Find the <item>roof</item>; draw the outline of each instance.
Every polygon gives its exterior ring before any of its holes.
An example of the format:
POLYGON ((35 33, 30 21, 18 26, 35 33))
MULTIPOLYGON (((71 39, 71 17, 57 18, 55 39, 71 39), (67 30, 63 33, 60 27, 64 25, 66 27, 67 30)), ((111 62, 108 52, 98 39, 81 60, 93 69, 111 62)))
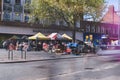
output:
POLYGON ((114 10, 114 6, 112 5, 110 5, 107 12, 102 19, 102 22, 105 23, 109 23, 116 24, 120 23, 120 18, 116 11, 114 10))

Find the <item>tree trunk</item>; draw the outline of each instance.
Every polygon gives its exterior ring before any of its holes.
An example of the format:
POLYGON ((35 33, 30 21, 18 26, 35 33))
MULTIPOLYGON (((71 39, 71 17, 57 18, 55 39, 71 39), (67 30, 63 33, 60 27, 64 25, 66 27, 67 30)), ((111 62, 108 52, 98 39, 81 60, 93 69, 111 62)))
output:
POLYGON ((73 41, 74 43, 76 39, 76 29, 75 31, 76 27, 74 25, 73 30, 73 35, 72 33, 73 41))
POLYGON ((73 39, 73 42, 75 42, 76 38, 76 15, 74 15, 74 21, 73 26, 74 24, 73 29, 73 35, 72 33, 73 37, 72 35, 73 39))

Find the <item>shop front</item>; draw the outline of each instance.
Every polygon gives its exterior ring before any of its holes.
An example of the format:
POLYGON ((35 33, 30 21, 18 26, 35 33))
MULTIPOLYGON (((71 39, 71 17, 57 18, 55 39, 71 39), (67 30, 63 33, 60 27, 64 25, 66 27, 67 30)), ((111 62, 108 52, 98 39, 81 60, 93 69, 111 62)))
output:
POLYGON ((92 43, 94 45, 99 45, 100 43, 101 38, 101 34, 99 33, 83 33, 83 36, 84 42, 90 45, 92 43))

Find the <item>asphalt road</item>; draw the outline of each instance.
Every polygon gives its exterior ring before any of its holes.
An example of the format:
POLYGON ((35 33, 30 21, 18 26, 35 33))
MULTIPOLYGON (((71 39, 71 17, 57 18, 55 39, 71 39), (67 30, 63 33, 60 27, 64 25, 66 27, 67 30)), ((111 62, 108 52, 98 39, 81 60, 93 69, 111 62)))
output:
POLYGON ((103 61, 103 57, 99 56, 100 57, 94 57, 76 58, 71 59, 53 60, 32 62, 20 63, 14 63, 4 64, 0 64, 0 80, 118 80, 120 79, 119 74, 120 76, 120 62, 103 61))

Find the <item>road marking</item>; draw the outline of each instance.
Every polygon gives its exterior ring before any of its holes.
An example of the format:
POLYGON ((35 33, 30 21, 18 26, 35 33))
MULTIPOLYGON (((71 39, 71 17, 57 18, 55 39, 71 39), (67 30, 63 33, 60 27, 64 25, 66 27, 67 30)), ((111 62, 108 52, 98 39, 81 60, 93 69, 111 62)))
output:
MULTIPOLYGON (((50 80, 48 79, 53 78, 62 77, 69 76, 80 73, 85 72, 86 72, 86 70, 82 70, 82 71, 71 72, 65 73, 60 74, 51 76, 52 77, 45 78, 35 79, 38 80, 50 80)), ((93 72, 105 70, 113 68, 119 65, 118 63, 114 64, 116 63, 112 64, 108 64, 110 65, 106 64, 101 66, 97 68, 90 70, 88 70, 93 72)))
POLYGON ((84 72, 86 71, 76 71, 78 72, 74 72, 64 73, 52 76, 48 78, 47 78, 35 79, 38 80, 47 80, 51 78, 62 77, 68 76, 80 73, 84 72))

